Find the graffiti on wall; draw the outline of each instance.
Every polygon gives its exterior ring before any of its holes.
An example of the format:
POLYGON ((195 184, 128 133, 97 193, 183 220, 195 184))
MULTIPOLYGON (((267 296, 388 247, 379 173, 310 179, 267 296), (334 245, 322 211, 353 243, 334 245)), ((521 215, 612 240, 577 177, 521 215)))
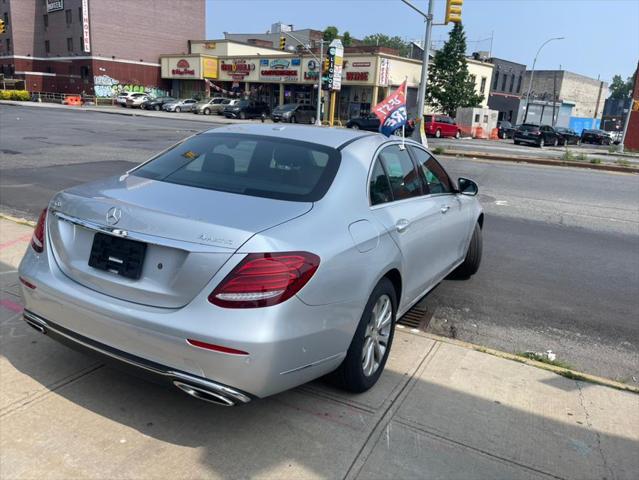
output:
POLYGON ((153 86, 146 86, 130 83, 121 84, 118 80, 106 75, 100 75, 98 76, 94 76, 94 89, 96 97, 105 98, 112 98, 124 91, 134 93, 132 92, 146 93, 155 97, 167 96, 169 92, 153 86))

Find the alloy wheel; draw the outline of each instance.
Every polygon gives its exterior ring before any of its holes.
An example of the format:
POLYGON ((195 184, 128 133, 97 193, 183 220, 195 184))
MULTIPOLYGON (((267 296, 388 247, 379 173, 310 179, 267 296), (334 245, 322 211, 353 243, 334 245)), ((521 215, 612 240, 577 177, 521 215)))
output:
POLYGON ((375 373, 379 368, 384 358, 388 344, 392 326, 393 313, 393 309, 390 297, 387 295, 381 295, 376 302, 371 312, 370 319, 365 331, 365 337, 362 352, 362 368, 365 376, 369 377, 375 373))

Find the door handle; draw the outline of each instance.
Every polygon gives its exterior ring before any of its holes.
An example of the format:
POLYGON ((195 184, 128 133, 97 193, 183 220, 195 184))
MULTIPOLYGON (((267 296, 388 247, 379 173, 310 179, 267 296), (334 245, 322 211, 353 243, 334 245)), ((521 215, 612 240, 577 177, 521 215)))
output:
POLYGON ((450 206, 448 205, 442 205, 440 209, 440 210, 442 214, 448 213, 447 212, 450 208, 450 206))
POLYGON ((401 219, 397 221, 396 226, 396 231, 400 233, 404 231, 410 226, 410 222, 406 219, 401 219))

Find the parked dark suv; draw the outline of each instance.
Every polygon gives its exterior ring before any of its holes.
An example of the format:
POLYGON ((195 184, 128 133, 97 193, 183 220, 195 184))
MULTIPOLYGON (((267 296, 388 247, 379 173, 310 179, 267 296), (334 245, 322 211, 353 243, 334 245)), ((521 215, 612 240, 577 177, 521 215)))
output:
POLYGON ((263 121, 268 116, 270 109, 266 103, 252 100, 242 100, 235 105, 230 105, 224 108, 223 115, 227 118, 238 118, 242 119, 257 118, 261 118, 263 121))
POLYGON ((555 127, 555 131, 559 134, 560 138, 559 139, 559 145, 568 145, 572 144, 577 145, 579 144, 581 139, 580 135, 573 130, 568 128, 562 127, 555 127))
POLYGON ((284 104, 274 108, 271 115, 271 119, 275 122, 306 123, 314 124, 316 119, 316 108, 311 105, 305 104, 284 104))
POLYGON ((558 146, 560 135, 555 131, 553 127, 546 125, 541 126, 532 124, 522 124, 515 132, 513 136, 514 144, 518 145, 522 143, 531 144, 541 147, 548 145, 558 146))

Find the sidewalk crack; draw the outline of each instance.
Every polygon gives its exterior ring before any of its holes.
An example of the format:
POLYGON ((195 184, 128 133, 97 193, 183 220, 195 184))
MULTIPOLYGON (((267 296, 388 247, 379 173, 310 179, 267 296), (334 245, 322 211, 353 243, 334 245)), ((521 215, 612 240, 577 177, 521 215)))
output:
POLYGON ((594 432, 596 439, 597 445, 597 449, 599 453, 602 460, 603 466, 605 471, 607 471, 612 479, 616 478, 615 474, 611 467, 609 466, 605 455, 602 448, 601 441, 601 436, 598 430, 595 429, 592 424, 590 415, 586 407, 585 403, 585 399, 583 395, 583 391, 579 381, 575 379, 575 383, 578 389, 579 395, 579 401, 582 408, 585 414, 586 418, 586 424, 589 429, 594 432))

